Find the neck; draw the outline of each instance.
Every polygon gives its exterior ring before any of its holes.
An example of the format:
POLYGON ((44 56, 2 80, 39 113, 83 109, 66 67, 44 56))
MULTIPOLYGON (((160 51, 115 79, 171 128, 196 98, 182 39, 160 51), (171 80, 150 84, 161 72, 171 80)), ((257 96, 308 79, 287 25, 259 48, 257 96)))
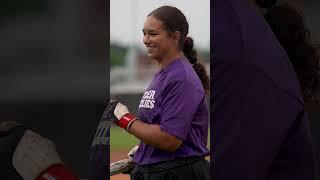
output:
POLYGON ((159 70, 163 69, 164 68, 168 65, 174 60, 183 56, 183 53, 181 52, 180 52, 170 55, 167 56, 162 58, 161 60, 157 60, 157 61, 159 65, 159 70))

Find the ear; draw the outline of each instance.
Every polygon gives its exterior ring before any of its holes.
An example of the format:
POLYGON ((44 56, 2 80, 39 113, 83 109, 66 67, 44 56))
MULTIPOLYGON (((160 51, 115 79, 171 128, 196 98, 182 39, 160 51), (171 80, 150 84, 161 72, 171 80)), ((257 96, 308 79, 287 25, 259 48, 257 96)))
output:
POLYGON ((175 41, 177 45, 180 39, 181 34, 180 31, 175 31, 173 35, 174 41, 175 39, 175 41))

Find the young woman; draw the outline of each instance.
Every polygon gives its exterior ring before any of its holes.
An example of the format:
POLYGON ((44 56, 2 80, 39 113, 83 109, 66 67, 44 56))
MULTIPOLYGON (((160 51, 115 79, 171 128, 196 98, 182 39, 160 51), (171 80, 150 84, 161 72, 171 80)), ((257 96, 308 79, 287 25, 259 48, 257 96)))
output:
POLYGON ((306 28, 302 17, 290 4, 275 4, 275 0, 215 0, 213 22, 213 52, 215 56, 213 60, 212 77, 213 100, 211 116, 213 121, 214 135, 213 154, 214 180, 235 179, 257 180, 264 179, 272 180, 314 179, 314 167, 312 147, 305 103, 314 99, 319 91, 319 51, 310 41, 309 32, 306 28))
POLYGON ((119 125, 141 140, 139 147, 134 157, 134 161, 137 165, 131 173, 131 179, 138 180, 142 179, 147 180, 167 179, 186 180, 192 179, 196 180, 209 179, 209 163, 203 158, 210 153, 207 148, 208 126, 208 108, 206 100, 206 95, 209 91, 209 80, 205 68, 197 62, 197 53, 193 48, 193 40, 188 35, 189 26, 185 16, 181 11, 174 7, 166 6, 162 6, 151 12, 147 17, 142 31, 144 35, 143 42, 147 48, 148 56, 157 62, 159 67, 152 81, 146 90, 139 104, 139 113, 137 117, 128 112, 127 107, 118 102, 111 102, 109 106, 116 118, 115 123, 119 125))

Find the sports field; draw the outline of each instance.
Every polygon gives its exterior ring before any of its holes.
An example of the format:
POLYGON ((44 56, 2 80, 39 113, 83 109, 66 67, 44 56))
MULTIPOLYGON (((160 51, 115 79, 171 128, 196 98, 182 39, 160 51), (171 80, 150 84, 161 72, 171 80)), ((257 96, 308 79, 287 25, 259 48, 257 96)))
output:
MULTIPOLYGON (((126 158, 128 151, 132 148, 139 143, 139 140, 132 135, 128 133, 124 130, 116 126, 114 126, 110 128, 110 161, 113 162, 126 158)), ((111 176, 110 180, 130 180, 129 175, 126 175, 121 174, 117 175, 111 176)))
MULTIPOLYGON (((124 130, 116 126, 114 126, 110 128, 110 151, 113 152, 126 150, 128 151, 132 148, 139 143, 139 140, 124 130)), ((207 146, 210 150, 210 137, 208 134, 208 144, 207 146)), ((210 129, 208 133, 209 135, 210 133, 210 129)))
POLYGON ((114 126, 110 128, 110 150, 111 152, 121 150, 129 150, 139 143, 139 140, 132 135, 127 132, 123 129, 120 128, 116 126, 114 126))

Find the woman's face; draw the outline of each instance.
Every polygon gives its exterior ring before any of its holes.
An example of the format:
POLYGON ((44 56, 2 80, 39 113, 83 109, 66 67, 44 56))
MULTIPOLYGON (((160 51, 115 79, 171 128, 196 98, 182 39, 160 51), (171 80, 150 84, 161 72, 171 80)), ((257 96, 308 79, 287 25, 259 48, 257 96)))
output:
POLYGON ((152 16, 148 16, 144 24, 143 33, 144 34, 143 41, 147 49, 148 55, 151 58, 160 61, 165 57, 168 57, 171 52, 172 54, 172 51, 177 49, 177 40, 173 36, 169 36, 169 33, 165 30, 161 21, 152 16))

